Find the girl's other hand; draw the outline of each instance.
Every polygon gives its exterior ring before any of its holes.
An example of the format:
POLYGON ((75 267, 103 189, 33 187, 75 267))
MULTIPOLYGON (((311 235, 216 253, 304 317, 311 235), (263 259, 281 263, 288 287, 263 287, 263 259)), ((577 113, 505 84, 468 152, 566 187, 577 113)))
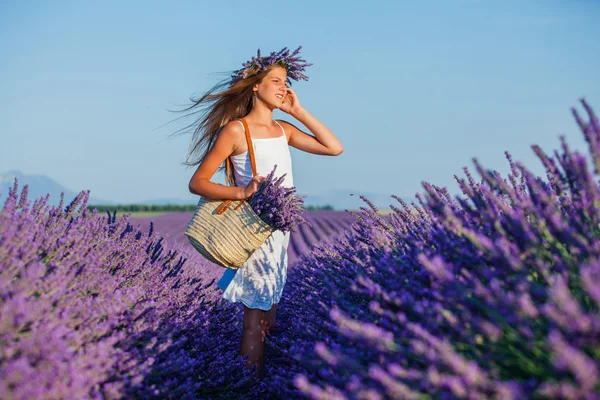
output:
POLYGON ((289 86, 286 90, 286 94, 283 100, 283 104, 279 109, 284 112, 293 116, 293 114, 300 110, 302 108, 299 100, 296 94, 289 86))
POLYGON ((261 176, 254 176, 250 181, 246 187, 244 189, 244 194, 245 198, 248 198, 252 196, 258 189, 259 185, 263 182, 265 178, 261 176))

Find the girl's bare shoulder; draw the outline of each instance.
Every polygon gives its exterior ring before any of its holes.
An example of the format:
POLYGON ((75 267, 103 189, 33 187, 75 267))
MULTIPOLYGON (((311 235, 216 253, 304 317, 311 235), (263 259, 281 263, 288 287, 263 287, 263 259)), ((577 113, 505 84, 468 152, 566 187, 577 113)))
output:
POLYGON ((243 126, 238 120, 233 120, 224 125, 219 135, 219 137, 226 140, 236 142, 245 137, 245 134, 243 126))
MULTIPOLYGON (((243 126, 238 120, 234 120, 229 122, 224 126, 219 134, 219 140, 228 143, 234 149, 234 153, 241 148, 247 147, 245 138, 245 134, 243 126)), ((245 148, 242 152, 246 150, 245 148)))
POLYGON ((291 136, 296 132, 300 132, 305 133, 293 124, 287 121, 281 119, 275 120, 280 123, 280 124, 283 128, 289 143, 289 141, 291 136))

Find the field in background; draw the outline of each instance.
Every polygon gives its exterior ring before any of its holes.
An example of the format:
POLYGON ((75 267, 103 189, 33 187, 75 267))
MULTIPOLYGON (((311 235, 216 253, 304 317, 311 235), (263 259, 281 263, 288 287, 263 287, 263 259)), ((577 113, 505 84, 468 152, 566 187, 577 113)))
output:
MULTIPOLYGON (((324 211, 305 211, 304 217, 311 225, 302 224, 296 232, 292 233, 288 249, 289 265, 294 264, 303 255, 308 254, 314 245, 320 243, 329 243, 349 229, 356 218, 345 211, 324 211)), ((154 225, 154 230, 168 241, 181 243, 192 248, 184 234, 185 229, 193 214, 192 212, 178 212, 176 213, 166 213, 159 215, 144 215, 140 213, 133 215, 130 221, 134 226, 139 226, 140 230, 147 232, 151 221, 154 225)))
MULTIPOLYGON (((149 218, 167 214, 169 214, 168 212, 154 211, 142 211, 138 212, 129 212, 130 215, 131 213, 131 218, 149 218)), ((121 217, 129 213, 127 212, 117 212, 117 217, 121 217)))
MULTIPOLYGON (((131 218, 147 218, 165 215, 170 214, 189 214, 189 212, 174 212, 152 211, 140 211, 138 212, 128 212, 131 214, 131 218)), ((307 213, 318 212, 336 212, 348 214, 343 210, 336 210, 328 211, 322 210, 324 211, 307 211, 307 213)), ((387 209, 379 210, 379 214, 384 216, 390 214, 392 210, 387 209)), ((123 211, 119 212, 117 212, 117 217, 121 217, 128 213, 123 211)))

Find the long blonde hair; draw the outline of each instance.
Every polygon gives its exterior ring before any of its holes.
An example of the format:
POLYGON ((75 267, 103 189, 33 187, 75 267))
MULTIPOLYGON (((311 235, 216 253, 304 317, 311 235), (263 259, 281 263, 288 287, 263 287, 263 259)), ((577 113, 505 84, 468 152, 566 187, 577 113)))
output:
MULTIPOLYGON (((274 64, 267 69, 251 73, 248 77, 239 80, 234 84, 230 86, 231 79, 227 79, 219 83, 197 99, 190 98, 192 104, 179 112, 190 112, 181 118, 197 115, 195 121, 175 133, 176 134, 188 132, 193 127, 193 134, 184 164, 190 166, 199 165, 212 148, 222 128, 228 123, 236 119, 245 117, 253 108, 253 86, 258 83, 274 68, 281 68, 281 66, 274 64)), ((221 166, 219 170, 225 168, 221 166)))

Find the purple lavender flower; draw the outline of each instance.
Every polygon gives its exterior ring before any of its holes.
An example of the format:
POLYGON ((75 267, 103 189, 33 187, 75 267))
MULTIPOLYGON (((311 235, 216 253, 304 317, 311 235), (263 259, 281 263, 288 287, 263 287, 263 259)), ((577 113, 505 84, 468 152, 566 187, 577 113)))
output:
POLYGON ((295 232, 297 227, 301 224, 310 224, 301 216, 304 211, 303 206, 303 197, 296 194, 296 188, 282 186, 286 173, 275 179, 275 173, 277 166, 276 164, 273 169, 259 185, 258 189, 247 201, 257 215, 266 223, 276 230, 295 232))
POLYGON ((235 84, 238 80, 247 78, 253 71, 266 71, 270 65, 278 64, 287 69, 288 79, 295 80, 308 80, 308 77, 304 74, 305 68, 312 65, 301 58, 299 55, 302 46, 300 46, 290 54, 290 50, 286 47, 277 52, 273 52, 268 56, 261 56, 261 52, 259 48, 256 56, 251 58, 251 60, 242 64, 243 68, 233 71, 231 85, 235 84))

